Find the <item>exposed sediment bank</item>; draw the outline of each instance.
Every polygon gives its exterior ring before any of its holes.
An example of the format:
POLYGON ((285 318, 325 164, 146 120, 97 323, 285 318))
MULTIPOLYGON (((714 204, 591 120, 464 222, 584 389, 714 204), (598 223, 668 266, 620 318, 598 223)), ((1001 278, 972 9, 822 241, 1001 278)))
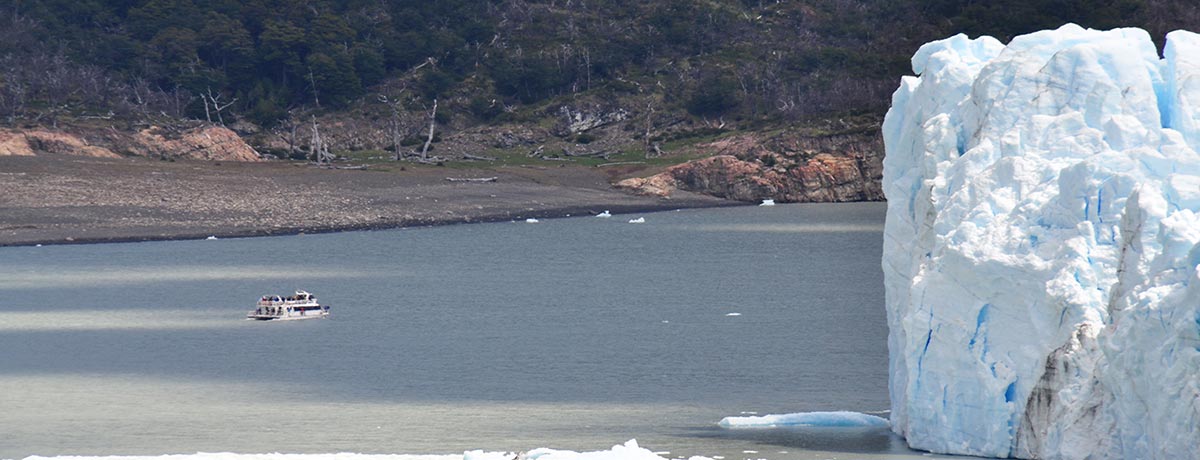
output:
POLYGON ((481 170, 403 165, 361 170, 322 169, 296 163, 274 162, 259 163, 183 161, 169 162, 135 158, 93 158, 58 155, 0 157, 0 246, 139 241, 273 235, 392 228, 594 214, 606 210, 616 213, 737 205, 744 203, 682 192, 668 199, 633 195, 612 189, 605 174, 591 167, 509 167, 481 170), (496 182, 450 182, 446 177, 485 177, 497 177, 496 182))

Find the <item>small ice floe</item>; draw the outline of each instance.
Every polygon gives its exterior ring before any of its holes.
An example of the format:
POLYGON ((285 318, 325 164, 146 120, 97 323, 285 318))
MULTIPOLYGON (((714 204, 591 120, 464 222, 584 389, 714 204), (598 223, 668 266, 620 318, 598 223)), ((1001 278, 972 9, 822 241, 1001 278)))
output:
POLYGON ((731 317, 741 316, 742 314, 738 312, 732 312, 728 313, 724 316, 731 317))
POLYGON ((527 223, 539 223, 539 220, 535 218, 528 218, 524 221, 527 223))
POLYGON ((596 215, 596 217, 607 218, 611 217, 613 215, 607 210, 604 211, 596 215))
POLYGON ((621 445, 615 445, 609 451, 579 452, 546 448, 540 448, 518 453, 501 453, 476 450, 464 452, 461 458, 465 460, 510 460, 516 458, 533 460, 538 459, 587 460, 662 460, 660 456, 650 450, 640 447, 635 440, 631 440, 621 445))
POLYGON ((216 240, 219 239, 215 236, 209 236, 205 239, 208 240, 216 240))
POLYGON ((630 219, 628 222, 632 224, 645 223, 645 221, 644 217, 639 217, 634 219, 630 219))
POLYGON ((810 412, 775 415, 740 417, 725 417, 717 424, 724 428, 764 428, 787 427, 886 427, 890 425, 887 419, 857 412, 845 411, 834 411, 830 412, 810 412))
POLYGON ((776 202, 772 199, 763 199, 761 204, 759 205, 762 206, 774 206, 776 202))

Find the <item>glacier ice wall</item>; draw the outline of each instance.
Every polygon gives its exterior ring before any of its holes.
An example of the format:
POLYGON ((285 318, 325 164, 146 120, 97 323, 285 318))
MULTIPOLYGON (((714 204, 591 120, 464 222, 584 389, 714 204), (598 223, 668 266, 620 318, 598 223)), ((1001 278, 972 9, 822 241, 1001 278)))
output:
POLYGON ((1200 166, 1200 35, 1182 31, 1169 33, 1162 59, 1147 32, 1139 29, 1092 30, 1070 25, 1015 38, 1007 46, 990 37, 971 39, 961 35, 923 45, 911 59, 916 76, 903 78, 882 127, 886 148, 884 186, 888 201, 883 264, 890 335, 892 426, 912 447, 936 452, 1019 458, 1195 458, 1200 446, 1200 166))

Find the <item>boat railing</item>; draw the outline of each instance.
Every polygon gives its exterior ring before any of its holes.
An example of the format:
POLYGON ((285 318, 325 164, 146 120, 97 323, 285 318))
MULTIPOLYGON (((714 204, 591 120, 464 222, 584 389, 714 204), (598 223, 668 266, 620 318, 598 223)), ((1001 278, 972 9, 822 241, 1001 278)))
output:
POLYGON ((268 306, 256 308, 253 314, 257 316, 282 316, 286 314, 286 308, 281 306, 268 306))

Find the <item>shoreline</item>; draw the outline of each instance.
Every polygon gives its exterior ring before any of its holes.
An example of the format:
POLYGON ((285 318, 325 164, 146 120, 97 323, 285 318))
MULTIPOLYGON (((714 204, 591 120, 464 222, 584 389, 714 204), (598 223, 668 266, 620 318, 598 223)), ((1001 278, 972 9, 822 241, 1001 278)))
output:
MULTIPOLYGON (((212 237, 219 239, 250 238, 280 236, 405 229, 410 228, 427 228, 454 225, 511 222, 517 222, 526 218, 549 219, 577 217, 594 217, 594 206, 576 206, 563 208, 546 209, 514 216, 510 214, 490 214, 471 217, 420 220, 412 222, 386 223, 373 223, 343 226, 317 226, 300 228, 262 229, 232 232, 203 233, 183 232, 172 234, 146 235, 104 236, 7 242, 0 239, 0 248, 11 247, 32 247, 56 245, 74 245, 203 240, 212 237)), ((666 212, 683 209, 697 209, 748 206, 756 206, 755 204, 726 200, 722 203, 683 205, 655 206, 615 204, 602 209, 612 212, 614 217, 628 214, 666 212)))
POLYGON ((468 169, 393 164, 379 165, 367 170, 343 170, 316 168, 289 162, 244 163, 187 161, 165 162, 139 158, 112 159, 59 155, 41 155, 34 157, 0 157, 0 189, 7 191, 0 199, 0 247, 112 243, 254 237, 422 227, 598 214, 606 210, 617 214, 750 205, 754 204, 683 192, 669 198, 636 195, 612 188, 610 172, 596 168, 567 165, 556 167, 495 167, 468 169), (455 182, 447 177, 499 177, 495 182, 455 182))

